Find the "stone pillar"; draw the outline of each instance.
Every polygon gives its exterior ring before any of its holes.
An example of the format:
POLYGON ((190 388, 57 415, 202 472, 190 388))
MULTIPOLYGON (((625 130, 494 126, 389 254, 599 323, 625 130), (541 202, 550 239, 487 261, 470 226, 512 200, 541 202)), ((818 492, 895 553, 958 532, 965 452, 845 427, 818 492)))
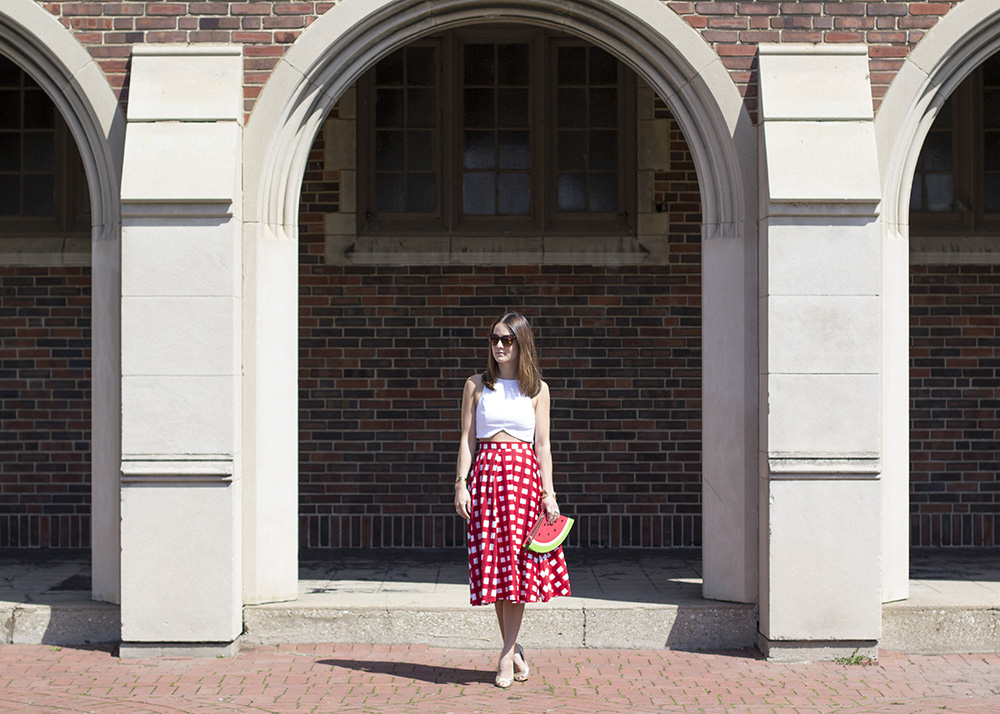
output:
POLYGON ((882 538, 881 427, 881 267, 879 211, 880 189, 866 48, 862 46, 802 45, 762 45, 759 50, 762 143, 760 308, 761 324, 761 526, 760 645, 766 656, 778 659, 824 658, 851 652, 858 647, 872 655, 881 635, 882 538))
POLYGON ((239 48, 203 46, 177 47, 134 47, 133 52, 122 183, 122 346, 121 583, 122 656, 140 656, 164 652, 229 653, 242 630, 241 382, 241 215, 242 60, 239 48))

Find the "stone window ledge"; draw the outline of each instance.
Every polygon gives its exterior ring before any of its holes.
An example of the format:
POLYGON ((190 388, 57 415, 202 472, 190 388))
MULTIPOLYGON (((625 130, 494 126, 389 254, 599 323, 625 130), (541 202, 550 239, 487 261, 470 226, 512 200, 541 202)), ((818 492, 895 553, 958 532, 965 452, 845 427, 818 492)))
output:
POLYGON ((445 237, 327 236, 325 246, 326 263, 332 265, 427 265, 458 264, 521 265, 525 264, 594 265, 635 265, 645 261, 649 252, 635 236, 546 237, 445 237))
POLYGON ((54 266, 87 266, 91 264, 91 239, 87 237, 38 237, 24 238, 2 237, 0 241, 0 266, 22 266, 31 267, 54 266))
POLYGON ((981 264, 995 265, 1000 263, 1000 237, 994 236, 911 236, 909 240, 910 250, 910 263, 916 265, 981 264))

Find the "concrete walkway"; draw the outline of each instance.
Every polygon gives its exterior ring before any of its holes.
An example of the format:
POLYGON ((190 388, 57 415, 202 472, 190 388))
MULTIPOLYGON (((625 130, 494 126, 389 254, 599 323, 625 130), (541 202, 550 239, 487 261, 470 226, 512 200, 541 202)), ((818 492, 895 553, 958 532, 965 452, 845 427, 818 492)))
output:
POLYGON ((532 678, 505 691, 492 686, 495 653, 476 649, 433 648, 417 645, 300 645, 248 647, 231 658, 166 658, 147 660, 120 660, 109 648, 62 648, 34 645, 0 646, 0 712, 24 714, 87 712, 94 714, 210 714, 307 712, 349 714, 536 714, 651 714, 655 712, 688 712, 704 714, 994 714, 1000 710, 1000 655, 903 655, 883 652, 876 663, 837 663, 785 664, 763 661, 755 652, 699 653, 662 650, 553 649, 527 651, 532 678))
MULTIPOLYGON (((299 598, 293 602, 245 607, 243 645, 318 644, 401 644, 468 649, 492 649, 497 641, 492 608, 469 607, 464 551, 349 550, 304 553, 300 559, 299 598)), ((728 650, 752 647, 756 642, 757 606, 701 599, 700 552, 680 551, 575 549, 567 553, 574 596, 527 608, 523 644, 528 648, 728 650)), ((1000 552, 994 549, 915 550, 911 555, 910 599, 884 606, 882 649, 905 653, 1000 653, 1000 552)), ((24 552, 0 554, 0 639, 1 643, 74 645, 120 640, 118 607, 90 601, 89 560, 81 553, 33 553, 27 558, 24 552)))

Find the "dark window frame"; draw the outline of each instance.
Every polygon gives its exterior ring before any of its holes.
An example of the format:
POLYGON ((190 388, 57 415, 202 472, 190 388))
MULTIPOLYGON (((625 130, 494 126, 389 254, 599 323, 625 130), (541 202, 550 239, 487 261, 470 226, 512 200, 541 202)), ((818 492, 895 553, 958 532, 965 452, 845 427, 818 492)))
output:
MULTIPOLYGON (((51 215, 0 215, 0 234, 4 237, 36 237, 47 236, 90 235, 91 223, 88 187, 82 162, 74 140, 64 119, 53 101, 53 211, 51 215)), ((0 55, 0 62, 7 65, 5 71, 19 74, 18 88, 23 98, 24 91, 39 92, 43 91, 29 74, 9 59, 0 55)), ((35 131, 34 127, 22 125, 16 128, 8 127, 0 131, 18 134, 22 137, 35 131)), ((6 176, 23 175, 29 173, 22 164, 17 170, 3 172, 6 176)), ((52 101, 47 95, 45 100, 52 101)), ((5 87, 8 91, 14 87, 5 87)))
POLYGON ((618 213, 560 213, 556 212, 555 55, 559 46, 572 45, 594 47, 591 43, 557 32, 526 26, 466 26, 414 41, 406 47, 431 45, 439 47, 439 120, 437 181, 440 188, 438 209, 433 213, 375 214, 374 125, 375 68, 370 69, 357 83, 357 200, 358 233, 364 235, 425 236, 568 236, 635 235, 637 206, 636 75, 618 60, 618 213), (466 43, 493 42, 501 35, 505 42, 528 42, 531 78, 529 107, 532 136, 531 155, 531 210, 528 216, 466 216, 462 214, 462 182, 461 49, 466 43))
MULTIPOLYGON (((960 84, 946 101, 951 117, 952 170, 954 191, 952 208, 948 211, 926 211, 910 210, 910 234, 916 236, 967 236, 1000 234, 1000 212, 988 212, 984 210, 985 202, 984 158, 985 154, 984 68, 981 64, 960 84)), ((989 60, 1000 64, 999 55, 989 60)), ((919 189, 915 182, 913 190, 919 189)))

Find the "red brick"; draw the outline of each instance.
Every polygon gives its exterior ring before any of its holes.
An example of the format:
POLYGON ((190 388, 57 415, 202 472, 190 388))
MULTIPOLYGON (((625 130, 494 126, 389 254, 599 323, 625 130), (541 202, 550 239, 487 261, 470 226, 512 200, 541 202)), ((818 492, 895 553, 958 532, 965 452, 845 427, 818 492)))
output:
POLYGON ((92 3, 63 3, 60 8, 61 14, 66 17, 85 15, 90 15, 95 16, 103 14, 103 7, 100 3, 94 2, 92 3))
POLYGON ((823 10, 826 14, 835 15, 863 15, 866 13, 867 5, 861 2, 826 2, 823 6, 823 10))
POLYGON ((311 3, 276 3, 273 7, 274 13, 279 15, 288 14, 295 14, 304 15, 313 13, 313 8, 311 3))
POLYGON ((849 32, 826 32, 823 39, 828 42, 839 43, 864 42, 864 38, 862 34, 849 32))
POLYGON ((736 2, 697 2, 695 6, 697 13, 705 15, 733 15, 736 11, 736 2))
POLYGON ((911 15, 933 15, 944 16, 950 9, 950 4, 942 2, 935 3, 931 2, 924 3, 918 2, 911 2, 909 6, 909 11, 911 15))
POLYGON ((231 11, 233 15, 269 15, 271 8, 270 4, 262 2, 248 2, 246 3, 233 3, 231 6, 231 11))
POLYGON ((186 8, 183 4, 159 2, 148 2, 146 12, 149 16, 164 15, 180 16, 186 13, 186 8))
POLYGON ((779 2, 739 2, 737 10, 739 14, 752 14, 777 15, 779 11, 779 2))
POLYGON ((905 16, 908 12, 908 7, 906 3, 896 2, 870 2, 867 6, 867 15, 886 15, 905 16))

